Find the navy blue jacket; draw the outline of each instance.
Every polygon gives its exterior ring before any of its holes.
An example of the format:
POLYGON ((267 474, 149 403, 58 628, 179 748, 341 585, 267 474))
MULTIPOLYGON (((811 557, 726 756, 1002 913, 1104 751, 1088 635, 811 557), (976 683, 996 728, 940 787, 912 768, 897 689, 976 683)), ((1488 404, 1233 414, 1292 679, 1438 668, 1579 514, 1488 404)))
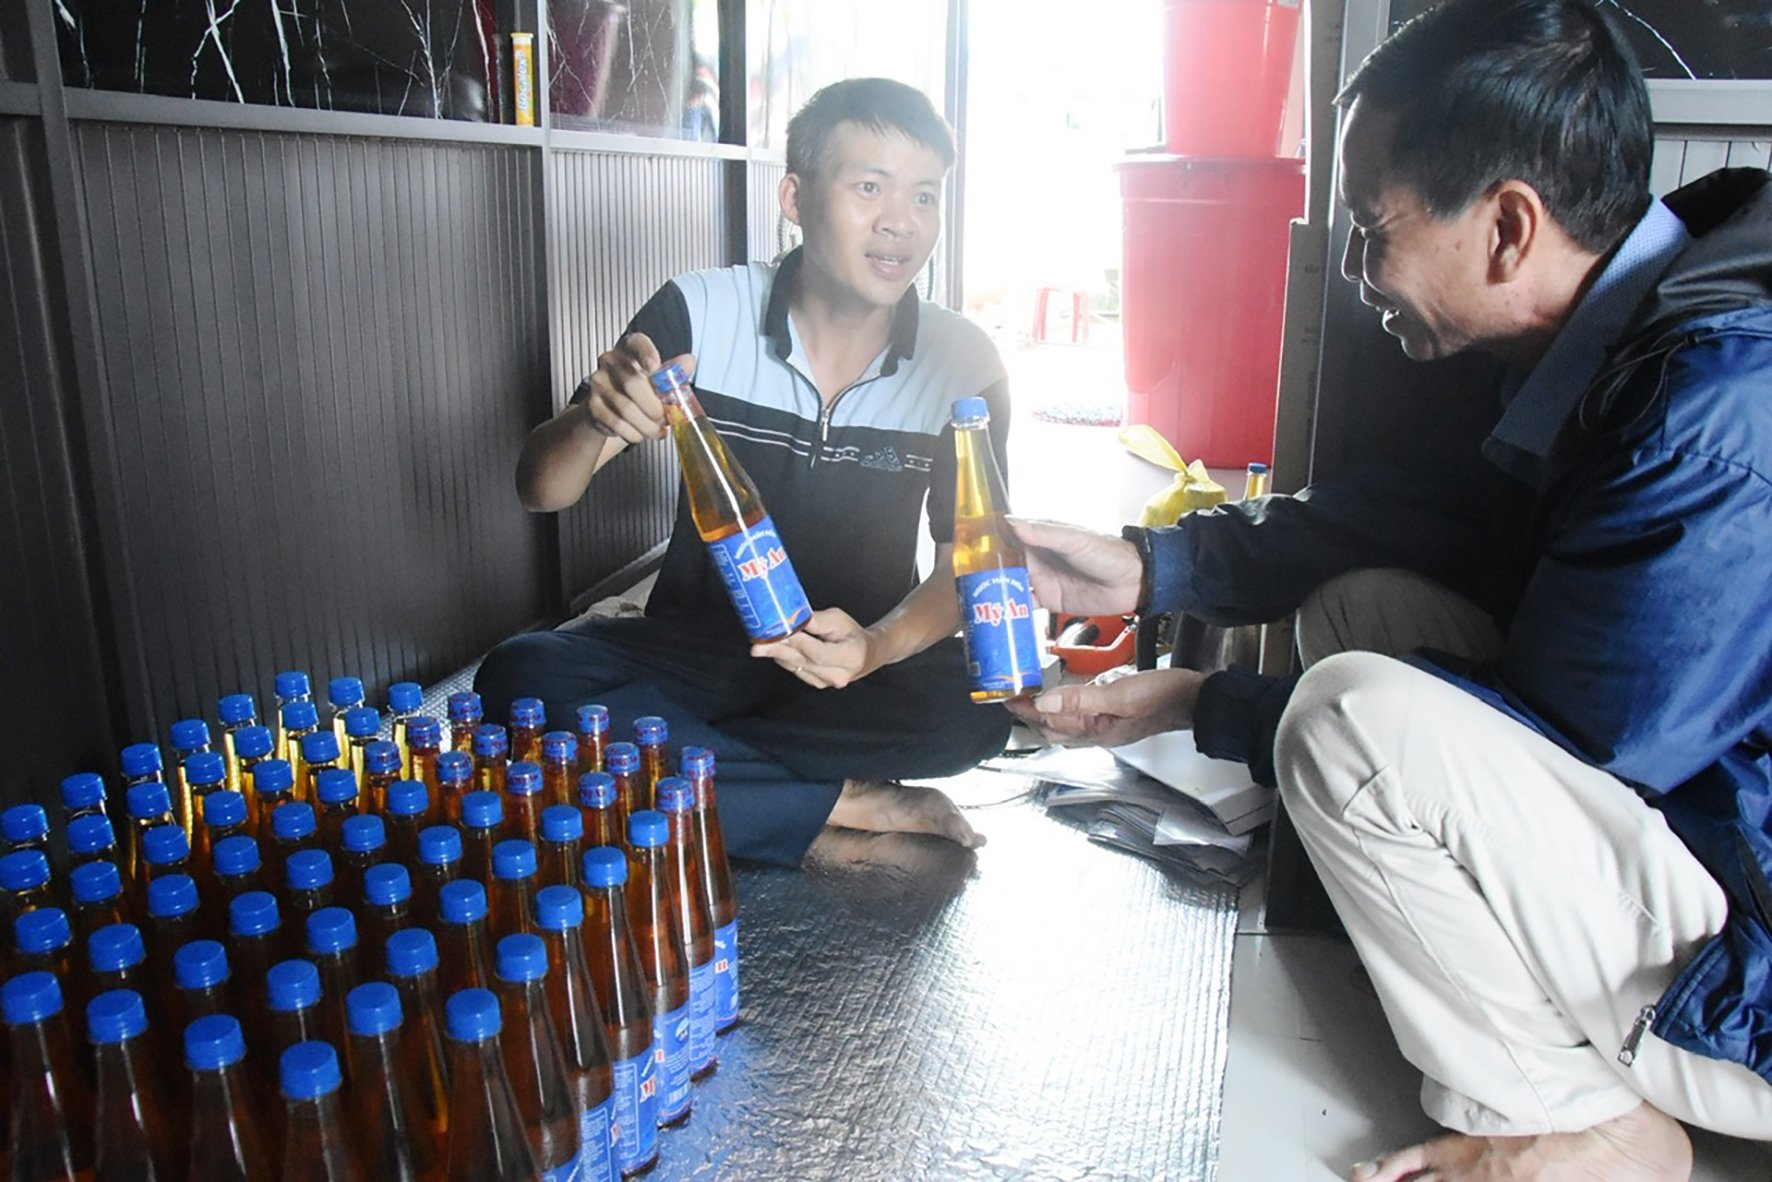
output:
MULTIPOLYGON (((1479 666, 1428 653, 1412 659, 1633 787, 1665 818, 1729 894, 1727 928, 1698 952, 1656 1006, 1651 1031, 1684 1050, 1743 1063, 1772 1082, 1772 692, 1772 173, 1739 169, 1717 172, 1665 199, 1694 237, 1635 313, 1630 327, 1560 433, 1529 516, 1519 518, 1512 538, 1411 505, 1376 501, 1371 494, 1323 488, 1248 506, 1226 506, 1146 536, 1152 606, 1193 611, 1227 624, 1276 618, 1328 577, 1364 566, 1402 566, 1431 575, 1495 608, 1506 637, 1499 657, 1479 666)), ((1274 732, 1295 681, 1232 672, 1207 679, 1194 717, 1197 741, 1210 754, 1241 759, 1271 785, 1274 732)))

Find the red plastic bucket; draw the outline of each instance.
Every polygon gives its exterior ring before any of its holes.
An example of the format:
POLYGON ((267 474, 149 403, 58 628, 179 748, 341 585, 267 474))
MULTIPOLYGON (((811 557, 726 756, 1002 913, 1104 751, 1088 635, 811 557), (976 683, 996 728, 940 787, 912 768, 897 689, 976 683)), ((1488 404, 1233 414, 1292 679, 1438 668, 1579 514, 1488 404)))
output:
POLYGON ((1272 157, 1281 154, 1279 143, 1295 51, 1300 9, 1300 0, 1164 0, 1164 121, 1166 150, 1175 155, 1272 157))
POLYGON ((1240 468, 1252 460, 1271 463, 1291 219, 1302 216, 1305 190, 1303 161, 1279 159, 1208 159, 1155 156, 1118 163, 1123 197, 1124 245, 1121 302, 1129 423, 1147 423, 1162 432, 1185 458, 1203 460, 1208 466, 1240 468))

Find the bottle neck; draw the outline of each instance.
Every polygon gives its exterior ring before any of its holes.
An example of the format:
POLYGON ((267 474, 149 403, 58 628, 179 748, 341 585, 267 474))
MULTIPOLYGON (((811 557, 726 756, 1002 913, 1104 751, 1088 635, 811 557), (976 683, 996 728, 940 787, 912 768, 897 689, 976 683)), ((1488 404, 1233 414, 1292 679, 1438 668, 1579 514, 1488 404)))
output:
POLYGON ((336 1090, 315 1099, 286 1099, 287 1126, 283 1170, 285 1174, 297 1173, 301 1176, 320 1176, 332 1178, 361 1177, 355 1167, 340 1109, 340 1093, 336 1090), (314 1166, 323 1164, 323 1171, 315 1171, 314 1166))

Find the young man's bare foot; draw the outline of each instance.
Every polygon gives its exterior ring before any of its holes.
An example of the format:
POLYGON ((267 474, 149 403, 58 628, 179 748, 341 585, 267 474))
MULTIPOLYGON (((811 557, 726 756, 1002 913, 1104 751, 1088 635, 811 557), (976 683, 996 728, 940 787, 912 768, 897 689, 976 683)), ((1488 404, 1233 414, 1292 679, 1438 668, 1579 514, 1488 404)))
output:
POLYGON ((1645 1103, 1628 1113, 1578 1133, 1547 1134, 1533 1137, 1476 1137, 1457 1134, 1395 1152, 1376 1163, 1361 1163, 1349 1174, 1353 1182, 1618 1182, 1686 1182, 1692 1171, 1692 1148, 1685 1131, 1670 1117, 1645 1103))
POLYGON ((966 848, 976 848, 984 844, 984 837, 976 833, 951 800, 939 790, 880 781, 847 780, 826 822, 830 826, 868 831, 926 833, 946 838, 966 848))

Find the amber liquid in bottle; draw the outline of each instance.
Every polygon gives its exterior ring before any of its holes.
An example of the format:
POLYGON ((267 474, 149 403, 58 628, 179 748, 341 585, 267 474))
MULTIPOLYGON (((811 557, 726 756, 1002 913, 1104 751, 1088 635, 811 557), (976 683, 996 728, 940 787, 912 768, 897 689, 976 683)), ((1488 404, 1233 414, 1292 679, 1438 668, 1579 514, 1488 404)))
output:
POLYGON ((693 817, 696 838, 701 857, 702 888, 714 923, 716 995, 715 1015, 717 1033, 724 1033, 737 1025, 739 1009, 737 899, 719 818, 714 783, 715 760, 711 750, 691 747, 682 752, 684 775, 695 788, 696 802, 693 817))
POLYGON ((954 436, 957 462, 953 569, 960 595, 960 610, 968 648, 968 663, 975 684, 970 696, 975 703, 1000 702, 1026 696, 1042 688, 1038 643, 1033 628, 1025 557, 1005 519, 1007 499, 985 424, 989 418, 965 418, 956 407, 954 436), (991 634, 1001 638, 987 651, 981 639, 991 634), (992 581, 979 584, 978 575, 992 581))
POLYGON ((67 1021, 61 1009, 58 989, 53 1011, 39 1019, 11 1024, 8 1035, 11 1064, 9 1146, 13 1179, 90 1179, 93 1175, 93 1096, 76 1060, 67 1021))
MULTIPOLYGON (((623 884, 593 885, 592 856, 587 853, 584 934, 586 958, 602 1008, 605 1038, 616 1073, 616 1116, 621 1134, 616 1153, 624 1177, 648 1171, 658 1160, 656 1072, 653 1020, 646 980, 632 936, 623 884)), ((620 850, 609 848, 619 861, 620 850)), ((625 877, 625 866, 617 869, 625 877)))
POLYGON ((526 981, 500 981, 498 993, 505 1024, 500 1040, 507 1073, 531 1146, 544 1177, 566 1177, 579 1154, 579 1118, 558 1034, 551 1017, 541 979, 526 981))
MULTIPOLYGON (((660 1126, 672 1127, 688 1119, 694 1100, 690 1090, 687 1033, 690 997, 688 969, 683 953, 683 941, 670 902, 669 879, 662 846, 636 847, 630 860, 631 876, 627 897, 630 923, 639 959, 647 981, 656 1037, 663 1050, 658 1081, 660 1126)), ((629 825, 631 830, 640 823, 638 818, 629 825)))
POLYGON ((496 998, 486 990, 478 989, 451 997, 449 1014, 451 1097, 446 1177, 453 1182, 533 1182, 540 1175, 500 1049, 500 1020, 496 998), (463 1010, 471 1008, 472 1016, 464 1022, 463 1010))

